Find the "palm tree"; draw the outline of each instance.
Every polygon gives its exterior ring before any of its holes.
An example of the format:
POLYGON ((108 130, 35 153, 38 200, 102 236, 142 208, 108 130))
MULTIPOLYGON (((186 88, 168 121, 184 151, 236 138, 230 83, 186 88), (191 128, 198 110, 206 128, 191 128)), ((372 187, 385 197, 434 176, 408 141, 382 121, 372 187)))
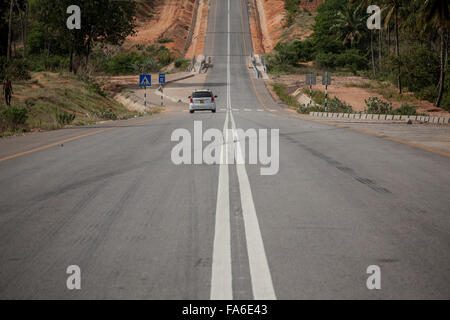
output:
MULTIPOLYGON (((356 10, 366 10, 366 8, 372 4, 372 0, 350 0, 349 4, 351 5, 349 6, 356 6, 356 10)), ((374 30, 370 30, 371 32, 370 38, 371 48, 371 54, 373 71, 374 77, 376 76, 375 57, 373 42, 374 30)), ((379 33, 379 68, 381 71, 382 67, 382 31, 380 28, 379 33)))
POLYGON ((342 41, 344 45, 350 42, 350 46, 352 46, 354 42, 358 42, 363 36, 365 28, 365 24, 364 17, 361 13, 359 6, 348 6, 343 10, 338 12, 336 22, 332 29, 337 30, 338 34, 338 38, 342 41))
POLYGON ((449 9, 448 0, 425 0, 424 2, 423 1, 420 13, 421 21, 423 26, 431 25, 438 30, 440 37, 440 67, 439 88, 439 92, 438 97, 436 102, 436 106, 440 106, 444 90, 445 72, 445 68, 447 52, 447 47, 446 43, 448 31, 450 30, 450 16, 449 9))
MULTIPOLYGON (((390 23, 392 19, 394 19, 395 39, 395 52, 398 59, 400 57, 399 40, 399 8, 400 10, 402 0, 385 0, 384 8, 387 12, 385 20, 385 24, 386 26, 390 23)), ((400 70, 400 65, 398 68, 397 86, 398 84, 399 93, 402 94, 402 86, 400 70)))

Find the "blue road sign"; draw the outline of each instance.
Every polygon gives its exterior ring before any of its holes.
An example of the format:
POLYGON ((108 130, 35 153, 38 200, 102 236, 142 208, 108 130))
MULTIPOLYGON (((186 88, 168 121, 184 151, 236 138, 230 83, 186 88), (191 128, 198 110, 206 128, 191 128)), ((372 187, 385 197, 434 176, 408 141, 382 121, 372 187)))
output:
POLYGON ((141 76, 140 74, 139 86, 142 87, 146 87, 151 86, 151 75, 142 74, 141 76))
POLYGON ((164 74, 159 74, 159 84, 165 84, 166 80, 166 75, 164 74))

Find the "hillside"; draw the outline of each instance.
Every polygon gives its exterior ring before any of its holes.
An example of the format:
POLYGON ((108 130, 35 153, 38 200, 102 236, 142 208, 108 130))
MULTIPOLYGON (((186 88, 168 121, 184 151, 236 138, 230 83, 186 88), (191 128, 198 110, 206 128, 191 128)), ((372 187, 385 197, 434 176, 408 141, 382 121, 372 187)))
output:
POLYGON ((93 82, 89 84, 80 80, 75 76, 68 74, 62 74, 46 72, 33 73, 30 80, 15 81, 13 85, 14 93, 12 101, 13 108, 7 109, 3 99, 0 102, 0 136, 7 136, 17 131, 22 132, 58 129, 67 125, 87 125, 103 120, 109 120, 124 119, 136 116, 138 113, 130 111, 124 106, 116 101, 101 89, 99 85, 93 82))
MULTIPOLYGON (((143 0, 139 5, 137 19, 138 26, 136 30, 136 35, 128 37, 123 48, 130 48, 137 45, 141 45, 148 46, 154 44, 164 45, 178 56, 184 56, 188 50, 191 43, 189 40, 191 29, 191 39, 197 22, 196 13, 200 5, 203 5, 206 1, 202 0, 202 4, 200 0, 143 0)), ((206 13, 208 11, 202 10, 206 13)))

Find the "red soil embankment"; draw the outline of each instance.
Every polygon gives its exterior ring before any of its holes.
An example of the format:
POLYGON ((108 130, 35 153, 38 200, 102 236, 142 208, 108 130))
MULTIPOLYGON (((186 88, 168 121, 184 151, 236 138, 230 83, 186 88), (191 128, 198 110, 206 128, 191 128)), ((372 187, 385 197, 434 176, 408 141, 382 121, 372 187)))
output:
POLYGON ((165 46, 180 56, 184 56, 186 44, 192 24, 196 1, 206 1, 204 0, 143 0, 139 5, 139 12, 137 16, 138 27, 136 36, 128 37, 124 45, 125 48, 130 48, 136 45, 145 45, 160 44, 165 46))

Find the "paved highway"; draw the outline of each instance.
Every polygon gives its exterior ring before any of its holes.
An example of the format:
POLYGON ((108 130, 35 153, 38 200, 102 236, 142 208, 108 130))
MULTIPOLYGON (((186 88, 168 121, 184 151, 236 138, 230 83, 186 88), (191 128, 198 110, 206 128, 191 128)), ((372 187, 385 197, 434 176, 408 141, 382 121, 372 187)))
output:
MULTIPOLYGON (((285 111, 271 99, 261 80, 255 79, 245 63, 252 50, 245 0, 213 0, 210 12, 205 54, 213 57, 214 66, 208 74, 206 85, 219 96, 217 113, 201 112, 192 115, 181 110, 161 114, 150 118, 84 128, 69 129, 0 142, 0 299, 59 299, 371 299, 450 299, 450 159, 446 156, 347 129, 300 119, 285 111), (194 135, 194 121, 202 121, 203 129, 229 130, 233 135, 240 129, 279 129, 279 172, 274 175, 261 175, 261 164, 176 165, 171 161, 173 131, 186 128, 194 135), (66 268, 75 264, 81 268, 81 290, 68 290, 66 268), (373 264, 381 269, 381 290, 369 290, 366 285, 367 268, 373 264)), ((219 146, 221 157, 233 145, 239 153, 245 152, 243 142, 235 134, 219 146)))

